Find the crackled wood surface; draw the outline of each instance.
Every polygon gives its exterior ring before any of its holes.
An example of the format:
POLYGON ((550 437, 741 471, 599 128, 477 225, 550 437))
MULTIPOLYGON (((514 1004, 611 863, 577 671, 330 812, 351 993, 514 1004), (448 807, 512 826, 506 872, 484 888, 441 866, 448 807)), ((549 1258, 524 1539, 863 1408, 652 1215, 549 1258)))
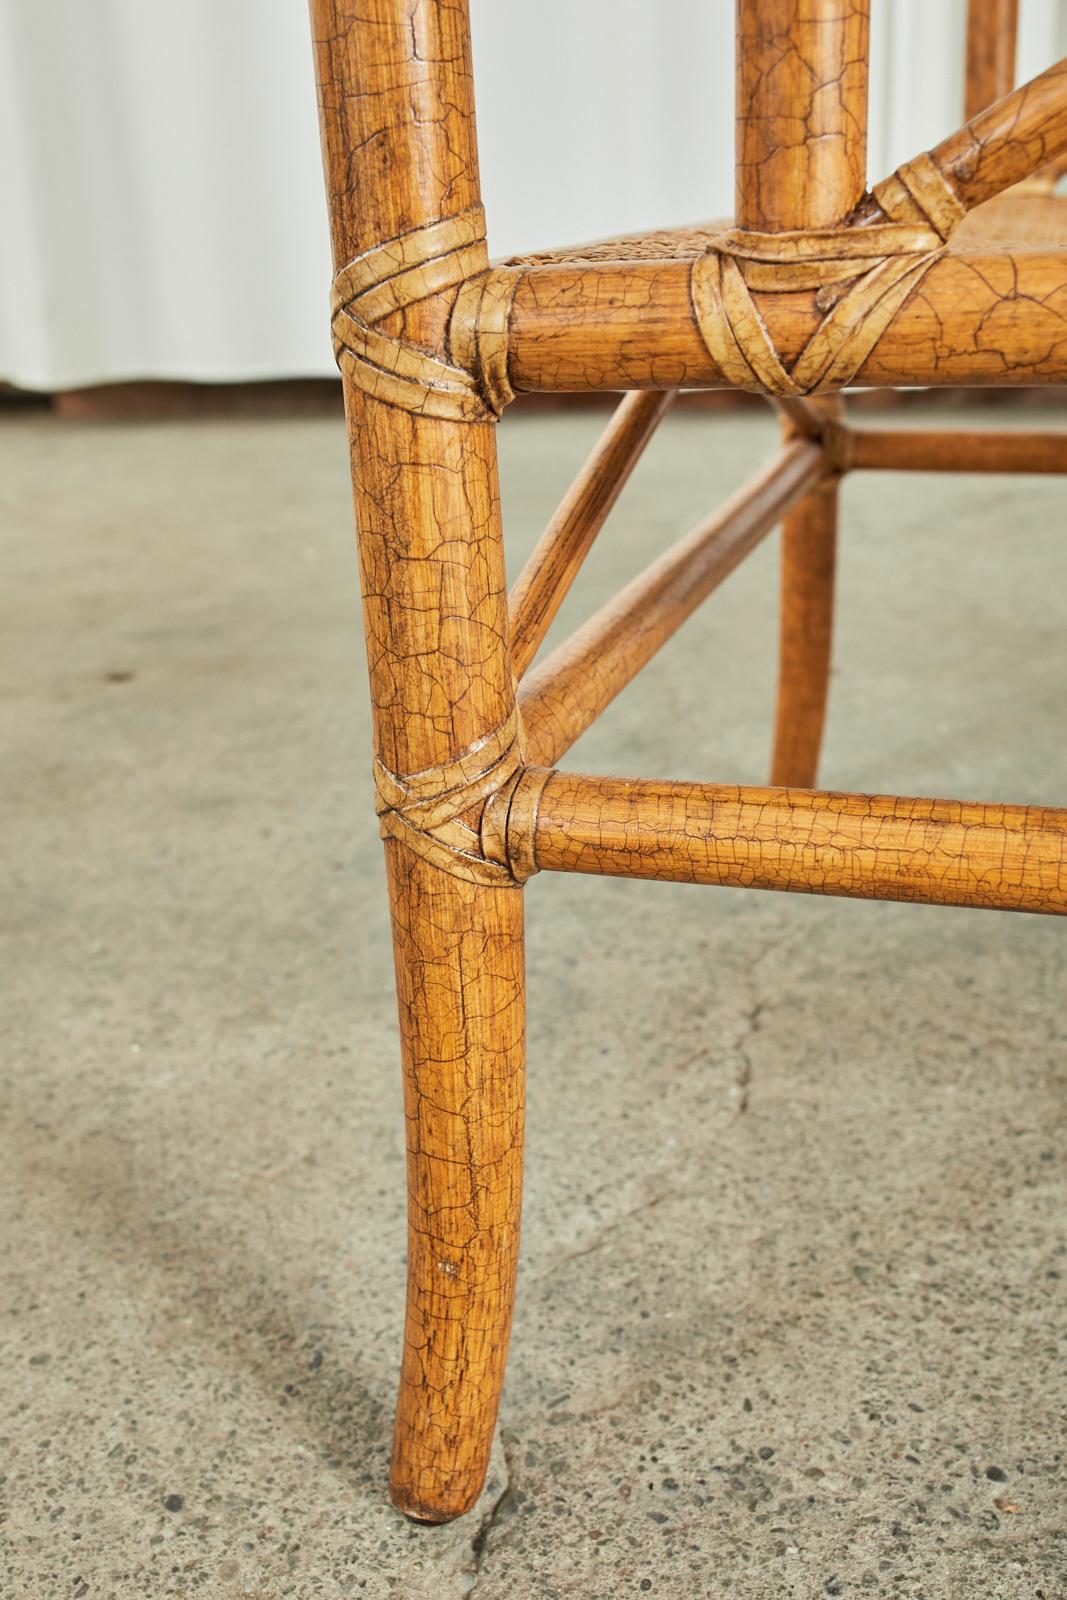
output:
MULTIPOLYGON (((710 355, 692 313, 690 259, 598 263, 594 269, 560 265, 525 269, 515 290, 510 329, 510 372, 516 390, 592 391, 625 388, 722 387, 725 377, 710 355)), ((1057 245, 1008 250, 961 247, 934 262, 918 290, 899 311, 858 373, 856 383, 873 387, 1030 385, 1067 382, 1067 250, 1057 245)), ((812 294, 757 293, 753 297, 777 349, 788 362, 795 359, 822 322, 812 294)), ((1061 201, 1025 200, 1023 206, 1051 205, 1064 220, 1058 236, 1067 238, 1067 210, 1061 201)))
MULTIPOLYGON (((935 146, 930 153, 936 167, 947 176, 964 207, 969 211, 1032 175, 1067 150, 1067 58, 970 118, 962 127, 935 146)), ((854 214, 856 221, 868 223, 883 219, 886 214, 872 195, 862 202, 854 214)))
POLYGON ((782 529, 778 679, 770 783, 812 788, 816 778, 829 690, 833 624, 839 480, 835 477, 823 483, 786 517, 782 529))
MULTIPOLYGON (((962 214, 1067 150, 1067 62, 992 106, 975 108, 978 86, 1005 81, 1007 44, 987 48, 971 28, 969 124, 863 198, 868 0, 738 0, 738 239, 694 231, 485 270, 466 0, 311 0, 335 269, 334 324, 345 387, 379 794, 393 927, 408 1146, 408 1296, 391 1481, 394 1502, 412 1517, 441 1522, 471 1507, 484 1482, 506 1358, 514 1295, 522 1182, 524 1007, 522 880, 541 868, 1059 913, 1067 907, 1067 812, 922 800, 578 777, 547 770, 757 542, 785 517, 781 665, 774 777, 792 784, 814 777, 829 673, 837 478, 850 467, 996 465, 1010 471, 1064 471, 1063 442, 1048 436, 906 436, 849 430, 836 400, 809 396, 842 385, 1034 384, 1067 380, 1067 225, 1062 202, 1008 195, 963 221, 946 251, 940 246, 962 214), (522 681, 526 752, 517 736, 515 688, 674 389, 746 381, 746 362, 757 390, 777 394, 785 438, 775 461, 610 601, 522 681), (630 394, 557 514, 511 596, 516 639, 510 644, 493 426, 513 389, 664 391, 630 394), (866 340, 843 349, 843 365, 793 366, 825 318, 845 333, 868 311, 838 286, 879 273, 902 287, 866 340), (763 253, 741 300, 719 289, 749 280, 737 263, 759 233, 763 253), (887 206, 898 224, 856 238, 887 206), (806 249, 800 281, 780 263, 806 249)), ((988 12, 1005 22, 1014 7, 1000 0, 988 12)))
MULTIPOLYGON (((738 7, 736 135, 737 165, 737 220, 742 227, 771 231, 840 226, 856 204, 865 187, 869 27, 869 0, 806 0, 798 7, 790 0, 742 0, 738 7)), ((789 511, 782 525, 778 675, 770 782, 811 787, 815 782, 829 687, 838 509, 837 478, 828 478, 789 511)), ((826 401, 783 412, 783 436, 820 436, 823 421, 841 415, 839 402, 826 401)))
MULTIPOLYGON (((514 888, 486 888, 462 882, 390 839, 386 848, 399 998, 409 1170, 408 1299, 392 1478, 393 1498, 410 1515, 436 1521, 458 1514, 474 1503, 485 1473, 507 1348, 517 1255, 522 1159, 524 1009, 521 894, 514 888)), ((505 722, 513 706, 494 432, 490 426, 426 420, 346 387, 365 625, 377 754, 392 773, 413 774, 443 763, 475 745, 505 722)), ((467 15, 461 0, 313 0, 312 14, 335 265, 375 245, 479 203, 473 127, 467 15)), ((392 330, 433 352, 442 348, 450 298, 439 295, 392 317, 392 330)))
POLYGON ((540 869, 893 900, 1067 914, 1067 810, 908 798, 591 777, 554 773, 541 791, 533 848, 540 869))
POLYGON ((869 0, 740 0, 737 9, 736 168, 736 222, 740 227, 770 231, 801 226, 827 227, 839 224, 863 195, 866 178, 866 110, 869 26, 869 0))
MULTIPOLYGON (((961 216, 1035 174, 1067 151, 1067 62, 1059 63, 974 117, 919 162, 942 194, 936 234, 908 183, 901 168, 845 214, 841 205, 855 196, 862 143, 864 74, 847 59, 847 50, 830 48, 835 10, 848 13, 835 31, 860 30, 863 8, 827 0, 778 0, 770 7, 742 0, 739 129, 738 215, 741 226, 772 234, 796 226, 848 224, 837 239, 844 254, 857 244, 856 230, 893 221, 921 227, 936 248, 961 216), (811 61, 778 30, 779 11, 799 17, 795 37, 807 40, 811 61), (795 176, 806 160, 826 167, 817 191, 795 176), (803 131, 814 125, 824 130, 803 156, 803 131), (810 24, 814 14, 823 14, 822 28, 810 24)), ((698 304, 692 263, 703 250, 723 250, 711 228, 704 246, 692 230, 681 230, 673 254, 667 236, 657 236, 643 256, 639 241, 622 241, 616 257, 603 246, 587 261, 576 251, 561 259, 529 260, 518 268, 510 325, 510 377, 515 388, 565 390, 737 385, 763 392, 770 382, 729 363, 714 336, 722 321, 722 307, 698 304)), ((1002 200, 1011 230, 976 219, 939 259, 937 249, 918 245, 919 276, 842 378, 829 378, 826 385, 1038 384, 1067 378, 1064 314, 1067 309, 1067 208, 1057 199, 1029 197, 1031 222, 1010 194, 1002 200)), ((775 283, 752 288, 752 317, 785 369, 791 369, 828 317, 829 305, 816 290, 775 283)))

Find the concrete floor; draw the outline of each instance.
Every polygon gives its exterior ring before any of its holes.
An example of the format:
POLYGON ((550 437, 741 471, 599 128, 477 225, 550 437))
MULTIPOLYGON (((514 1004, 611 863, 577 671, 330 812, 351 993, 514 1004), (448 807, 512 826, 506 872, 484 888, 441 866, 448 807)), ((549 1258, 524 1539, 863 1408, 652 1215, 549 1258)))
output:
MULTIPOLYGON (((1057 920, 544 876, 530 884, 530 1123, 524 1259, 509 1375, 489 1486, 476 1512, 446 1529, 415 1528, 393 1512, 384 1494, 403 1286, 403 1148, 390 951, 368 771, 369 735, 342 428, 326 420, 81 427, 34 416, 3 420, 3 834, 2 1471, 9 1503, 0 1560, 3 1600, 127 1600, 175 1596, 477 1600, 865 1596, 1059 1600, 1067 1593, 1064 1238, 1065 928, 1057 920)), ((872 476, 845 486, 839 653, 823 779, 829 786, 1050 803, 1067 800, 1064 490, 1058 481, 872 476)), ((769 540, 588 735, 569 760, 590 770, 763 781, 773 678, 775 545, 769 540)), ((587 567, 564 626, 740 480, 774 438, 763 417, 679 416, 665 426, 587 567)), ((516 415, 501 430, 512 564, 521 560, 601 419, 516 415)))

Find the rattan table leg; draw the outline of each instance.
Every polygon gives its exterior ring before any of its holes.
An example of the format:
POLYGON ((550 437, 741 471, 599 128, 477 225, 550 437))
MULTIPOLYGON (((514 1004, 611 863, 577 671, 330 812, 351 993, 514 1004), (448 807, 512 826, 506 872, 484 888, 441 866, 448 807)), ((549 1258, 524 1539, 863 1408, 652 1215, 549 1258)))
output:
POLYGON ((828 697, 832 644, 839 478, 827 479, 787 516, 782 527, 778 684, 770 784, 813 789, 815 785, 828 697))
MULTIPOLYGON (((445 329, 453 295, 434 291, 403 310, 402 344, 387 318, 374 330, 354 321, 348 331, 356 353, 343 359, 382 820, 385 833, 400 1020, 408 1153, 408 1295, 391 1482, 393 1501, 411 1517, 440 1523, 471 1508, 485 1478, 507 1352, 516 1271, 522 1174, 524 1009, 522 893, 504 870, 454 846, 455 836, 477 838, 477 819, 436 818, 431 783, 472 793, 481 755, 515 724, 494 430, 449 365, 445 329), (420 411, 419 371, 425 370, 427 415, 420 411), (398 383, 373 360, 396 362, 398 383)), ((466 4, 435 0, 312 0, 324 154, 336 268, 350 303, 359 308, 361 262, 377 262, 387 245, 403 267, 407 248, 421 264, 434 240, 469 251, 480 214, 466 4)), ((424 288, 437 288, 432 264, 424 288)))
MULTIPOLYGON (((770 231, 839 226, 857 202, 864 188, 866 150, 868 7, 845 0, 740 0, 738 13, 737 186, 738 221, 741 227, 770 231), (791 35, 793 51, 783 54, 779 43, 791 35)), ((829 683, 838 496, 836 479, 821 484, 787 514, 782 532, 780 638, 777 706, 771 782, 777 785, 814 786, 829 683)), ((783 420, 787 437, 797 430, 788 414, 783 420)), ((819 402, 820 409, 837 412, 836 403, 819 402)))

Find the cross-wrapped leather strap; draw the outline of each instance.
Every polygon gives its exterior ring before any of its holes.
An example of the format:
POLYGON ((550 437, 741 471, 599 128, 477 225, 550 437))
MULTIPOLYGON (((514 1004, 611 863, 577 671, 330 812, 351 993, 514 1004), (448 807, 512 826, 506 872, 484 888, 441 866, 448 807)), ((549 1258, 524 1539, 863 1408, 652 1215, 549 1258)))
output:
POLYGON ((507 301, 480 291, 480 325, 469 360, 438 356, 377 327, 383 319, 430 296, 471 283, 490 283, 483 212, 480 206, 456 216, 408 232, 361 255, 336 272, 331 295, 333 344, 340 371, 350 382, 381 401, 424 416, 468 422, 495 421, 512 394, 506 380, 506 329, 498 331, 507 313, 507 301), (483 345, 489 357, 483 365, 480 349, 483 345))
POLYGON ((508 322, 516 286, 521 273, 513 267, 499 266, 461 285, 453 308, 449 332, 451 353, 456 362, 478 376, 481 390, 494 414, 498 417, 515 396, 508 377, 508 322))
POLYGON ((942 253, 946 239, 966 212, 948 181, 928 156, 919 156, 876 187, 872 193, 889 221, 872 225, 770 233, 732 229, 718 236, 692 266, 691 293, 695 317, 712 359, 733 386, 788 398, 844 388, 854 379, 903 302, 942 253), (750 291, 789 291, 818 289, 817 304, 826 314, 795 362, 788 369, 775 347, 750 291))
POLYGON ((481 885, 509 886, 521 881, 508 859, 504 829, 487 851, 482 842, 488 831, 465 819, 493 797, 504 797, 504 811, 524 769, 518 717, 513 711, 508 720, 479 744, 449 763, 404 777, 392 773, 376 757, 374 771, 381 836, 396 838, 422 857, 451 874, 481 885))

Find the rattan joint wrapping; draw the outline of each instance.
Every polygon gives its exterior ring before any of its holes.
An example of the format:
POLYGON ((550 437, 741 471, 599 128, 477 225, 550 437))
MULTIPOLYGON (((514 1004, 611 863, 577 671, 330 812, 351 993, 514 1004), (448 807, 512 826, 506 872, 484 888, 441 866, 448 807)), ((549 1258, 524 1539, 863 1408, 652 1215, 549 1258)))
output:
POLYGON ((506 317, 510 301, 509 284, 488 269, 483 209, 478 205, 462 214, 415 229, 368 251, 337 271, 331 297, 335 357, 344 378, 375 399, 423 416, 462 422, 494 422, 513 395, 507 380, 506 317), (387 317, 431 296, 456 288, 474 310, 474 325, 462 351, 450 350, 451 359, 423 349, 377 326, 387 317))
POLYGON ((841 389, 851 383, 897 311, 942 252, 948 236, 966 213, 957 194, 928 155, 906 164, 873 191, 889 222, 876 225, 767 233, 729 228, 714 238, 692 267, 691 292, 694 314, 711 357, 731 385, 787 398, 841 389), (817 290, 817 304, 826 314, 792 366, 787 368, 776 349, 751 293, 817 290))
POLYGON ((391 772, 377 757, 373 763, 381 837, 397 839, 417 854, 456 877, 481 885, 508 886, 521 882, 529 873, 514 872, 508 853, 507 818, 510 801, 525 770, 518 716, 513 711, 507 721, 480 743, 448 763, 403 777, 391 772), (493 817, 503 815, 503 825, 496 829, 469 820, 480 806, 493 817))

